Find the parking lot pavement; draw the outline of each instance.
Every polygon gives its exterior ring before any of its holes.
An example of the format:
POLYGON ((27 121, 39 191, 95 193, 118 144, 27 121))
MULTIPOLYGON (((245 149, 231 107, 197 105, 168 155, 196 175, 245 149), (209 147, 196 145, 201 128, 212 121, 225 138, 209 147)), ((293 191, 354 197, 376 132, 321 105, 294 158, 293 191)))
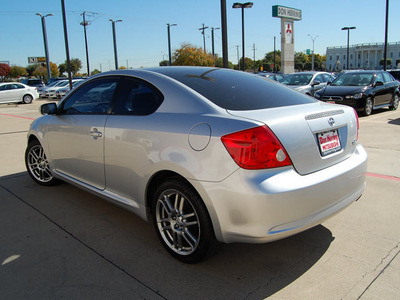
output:
POLYGON ((2 160, 0 171, 0 299, 182 299, 384 299, 400 299, 400 227, 398 223, 400 216, 399 192, 400 188, 400 111, 381 110, 368 117, 360 117, 360 140, 369 154, 367 187, 361 199, 325 223, 298 235, 276 242, 258 245, 238 244, 223 245, 217 255, 202 263, 194 265, 183 264, 168 256, 158 241, 152 226, 131 213, 67 184, 46 188, 34 184, 25 171, 23 157, 26 144, 26 133, 31 120, 39 116, 38 106, 46 100, 40 100, 28 105, 11 106, 7 105, 0 106, 0 153, 2 160))

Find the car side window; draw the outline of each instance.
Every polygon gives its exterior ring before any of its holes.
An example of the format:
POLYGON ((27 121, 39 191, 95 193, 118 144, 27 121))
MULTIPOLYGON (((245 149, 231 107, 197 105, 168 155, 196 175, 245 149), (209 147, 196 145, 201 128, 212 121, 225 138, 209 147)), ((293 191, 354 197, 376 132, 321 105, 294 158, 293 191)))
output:
POLYGON ((76 89, 66 100, 62 105, 62 109, 61 110, 63 114, 106 114, 109 112, 118 81, 119 81, 119 77, 113 77, 109 78, 105 78, 91 81, 84 85, 80 88, 76 89))
POLYGON ((116 101, 112 111, 113 114, 140 115, 148 115, 154 113, 158 108, 161 104, 163 100, 162 94, 154 87, 144 81, 133 78, 125 77, 121 81, 116 94, 116 101))
POLYGON ((384 81, 383 77, 381 73, 379 73, 376 75, 375 82, 375 83, 379 81, 381 82, 385 82, 384 81))
POLYGON ((391 82, 393 81, 392 77, 387 73, 382 73, 384 78, 384 82, 386 83, 391 82))
POLYGON ((314 82, 317 81, 321 83, 325 82, 323 77, 322 74, 319 74, 315 77, 314 82))

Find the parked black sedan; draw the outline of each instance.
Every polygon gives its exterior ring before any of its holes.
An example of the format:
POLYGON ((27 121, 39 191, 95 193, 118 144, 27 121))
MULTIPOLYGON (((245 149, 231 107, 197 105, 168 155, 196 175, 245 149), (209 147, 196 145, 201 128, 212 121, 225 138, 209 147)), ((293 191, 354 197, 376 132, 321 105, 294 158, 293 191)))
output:
POLYGON ((357 110, 362 112, 366 115, 370 115, 373 109, 388 107, 394 110, 398 109, 399 101, 399 88, 400 82, 396 81, 387 71, 355 71, 353 72, 347 72, 334 80, 334 81, 323 89, 315 93, 314 97, 324 102, 342 104, 351 106, 357 110))

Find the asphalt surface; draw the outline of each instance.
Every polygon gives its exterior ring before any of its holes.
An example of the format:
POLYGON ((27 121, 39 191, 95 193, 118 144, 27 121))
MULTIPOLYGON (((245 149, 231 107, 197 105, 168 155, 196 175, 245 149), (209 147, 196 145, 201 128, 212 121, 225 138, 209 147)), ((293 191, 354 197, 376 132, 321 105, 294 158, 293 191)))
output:
POLYGON ((34 183, 26 173, 23 158, 26 145, 26 135, 30 122, 39 116, 38 107, 47 100, 37 100, 28 105, 0 105, 0 299, 265 299, 400 299, 400 204, 400 111, 379 110, 368 117, 360 117, 360 140, 369 154, 367 187, 361 199, 325 223, 298 235, 276 242, 259 245, 237 244, 223 245, 217 255, 199 264, 189 265, 178 262, 168 255, 158 241, 152 225, 143 221, 131 213, 65 183, 54 187, 43 187, 34 183))

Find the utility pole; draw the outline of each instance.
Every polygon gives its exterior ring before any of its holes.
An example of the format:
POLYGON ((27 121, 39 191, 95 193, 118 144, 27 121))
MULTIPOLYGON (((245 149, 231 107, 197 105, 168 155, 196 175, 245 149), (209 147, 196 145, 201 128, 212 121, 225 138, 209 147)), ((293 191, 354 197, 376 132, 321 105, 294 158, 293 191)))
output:
POLYGON ((209 28, 207 27, 205 27, 204 23, 203 23, 201 28, 198 29, 202 31, 203 38, 204 50, 205 54, 206 53, 206 49, 205 38, 205 32, 204 34, 205 29, 209 28))
POLYGON ((86 16, 86 12, 85 11, 81 14, 83 17, 83 22, 80 23, 84 28, 85 48, 86 50, 87 70, 87 73, 89 77, 90 75, 89 59, 88 50, 87 37, 86 26, 90 25, 89 24, 88 20, 87 22, 85 16, 86 16))

